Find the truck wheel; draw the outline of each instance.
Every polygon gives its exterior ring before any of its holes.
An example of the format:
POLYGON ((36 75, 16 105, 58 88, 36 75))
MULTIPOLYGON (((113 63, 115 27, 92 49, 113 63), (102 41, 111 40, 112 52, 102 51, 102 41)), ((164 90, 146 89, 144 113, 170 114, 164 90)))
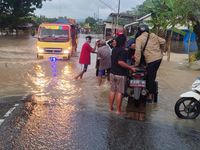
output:
POLYGON ((41 56, 37 54, 37 59, 43 59, 43 56, 41 56))
POLYGON ((65 61, 70 60, 70 55, 67 57, 63 57, 64 62, 65 61))

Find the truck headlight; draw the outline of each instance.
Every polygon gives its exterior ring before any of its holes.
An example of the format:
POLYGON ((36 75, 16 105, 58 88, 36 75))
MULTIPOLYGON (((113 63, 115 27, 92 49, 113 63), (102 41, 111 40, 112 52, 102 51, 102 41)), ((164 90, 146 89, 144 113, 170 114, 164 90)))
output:
POLYGON ((64 49, 63 52, 65 54, 69 54, 71 52, 68 50, 64 49))
POLYGON ((73 48, 70 46, 68 46, 67 49, 71 50, 73 48))
POLYGON ((39 53, 43 53, 44 51, 44 49, 39 47, 37 47, 38 54, 39 53))

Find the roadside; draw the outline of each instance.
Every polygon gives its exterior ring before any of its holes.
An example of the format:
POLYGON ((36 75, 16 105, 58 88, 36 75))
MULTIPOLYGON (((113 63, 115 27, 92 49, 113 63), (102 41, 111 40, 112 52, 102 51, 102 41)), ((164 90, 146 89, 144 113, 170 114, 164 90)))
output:
POLYGON ((30 96, 11 96, 7 97, 1 97, 0 100, 0 127, 3 123, 11 121, 14 119, 11 120, 6 118, 11 118, 9 117, 13 116, 17 117, 16 113, 19 112, 21 112, 22 108, 22 107, 26 106, 23 104, 27 103, 27 100, 30 99, 30 96))
POLYGON ((147 106, 147 121, 155 122, 159 122, 171 125, 179 125, 187 127, 190 127, 194 129, 200 129, 200 121, 199 117, 195 120, 184 120, 177 118, 177 117, 174 112, 174 106, 176 102, 179 98, 179 95, 186 91, 190 90, 191 85, 195 79, 199 76, 199 71, 195 70, 192 69, 188 67, 187 58, 187 54, 181 54, 171 53, 171 57, 170 62, 168 62, 166 56, 165 56, 158 72, 157 79, 159 83, 159 85, 158 104, 151 104, 147 106))

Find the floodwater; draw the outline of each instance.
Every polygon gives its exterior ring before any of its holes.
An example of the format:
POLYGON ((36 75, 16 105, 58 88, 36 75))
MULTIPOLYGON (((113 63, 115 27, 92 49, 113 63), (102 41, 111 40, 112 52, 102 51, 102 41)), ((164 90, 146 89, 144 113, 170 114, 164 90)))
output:
MULTIPOLYGON (((36 56, 36 39, 30 36, 26 36, 24 37, 0 37, 0 66, 1 70, 0 79, 0 96, 22 95, 27 94, 46 95, 55 91, 56 90, 49 90, 48 87, 53 87, 57 85, 57 90, 60 90, 61 93, 66 92, 70 92, 71 90, 67 84, 71 85, 74 77, 81 70, 81 66, 77 63, 79 57, 74 57, 69 61, 60 61, 52 62, 47 59, 42 60, 38 60, 36 56)), ((83 38, 80 38, 79 42, 82 43, 83 38)), ((94 62, 96 57, 93 55, 94 62)), ((78 48, 80 50, 80 44, 78 48)))
MULTIPOLYGON (((0 128, 0 149, 25 149, 29 150, 40 149, 54 149, 91 150, 96 149, 103 150, 111 149, 115 150, 119 149, 156 150, 180 149, 186 150, 191 149, 195 150, 199 148, 200 132, 200 119, 192 120, 182 120, 177 118, 174 113, 174 105, 180 94, 188 90, 195 79, 200 73, 197 71, 189 70, 185 64, 186 55, 172 54, 172 58, 171 62, 166 62, 165 58, 158 73, 159 89, 159 97, 158 104, 149 104, 147 107, 147 118, 145 122, 141 122, 132 120, 127 120, 122 116, 118 116, 113 112, 108 112, 108 101, 109 83, 105 80, 102 86, 98 86, 95 74, 95 62, 96 56, 92 53, 92 62, 82 80, 73 80, 74 76, 80 72, 82 66, 78 64, 78 57, 72 57, 70 61, 60 61, 52 62, 48 60, 36 60, 36 39, 29 37, 22 37, 18 38, 10 37, 0 37, 0 67, 1 71, 0 78, 0 97, 4 97, 20 95, 32 95, 24 107, 7 125, 0 128)), ((78 49, 78 53, 84 40, 84 35, 80 35, 78 49)), ((127 102, 126 98, 123 101, 123 109, 125 109, 127 102)))

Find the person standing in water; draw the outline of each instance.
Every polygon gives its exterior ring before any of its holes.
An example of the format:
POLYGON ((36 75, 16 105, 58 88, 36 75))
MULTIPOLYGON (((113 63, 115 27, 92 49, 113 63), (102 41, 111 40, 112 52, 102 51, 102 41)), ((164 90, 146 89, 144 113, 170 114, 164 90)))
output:
POLYGON ((97 48, 97 43, 95 43, 95 47, 93 49, 90 45, 92 38, 91 36, 86 36, 86 42, 83 44, 82 49, 80 54, 79 63, 83 65, 84 66, 82 71, 74 78, 77 79, 79 78, 82 79, 84 73, 87 71, 88 65, 90 65, 91 61, 90 54, 95 52, 96 46, 97 48))

